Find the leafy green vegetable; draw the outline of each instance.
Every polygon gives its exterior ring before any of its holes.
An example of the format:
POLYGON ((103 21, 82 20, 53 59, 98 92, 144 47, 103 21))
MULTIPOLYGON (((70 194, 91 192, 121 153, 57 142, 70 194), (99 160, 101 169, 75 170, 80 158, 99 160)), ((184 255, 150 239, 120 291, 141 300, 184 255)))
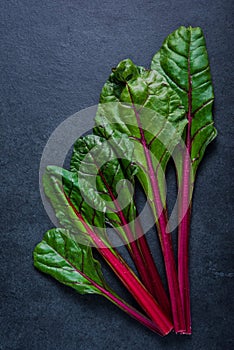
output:
POLYGON ((68 230, 62 229, 52 229, 47 232, 41 242, 36 247, 34 251, 34 265, 40 270, 50 275, 62 283, 75 289, 81 294, 102 294, 99 288, 97 288, 97 284, 101 287, 108 289, 101 272, 100 263, 93 258, 91 247, 79 244, 75 241, 75 237, 70 234, 68 230))
MULTIPOLYGON (((126 135, 116 134, 107 140, 94 135, 90 135, 78 139, 74 146, 70 167, 72 172, 76 172, 79 177, 80 186, 82 189, 83 181, 90 184, 90 190, 96 191, 103 203, 103 207, 105 207, 105 215, 107 222, 113 226, 118 228, 122 225, 129 225, 131 235, 134 228, 132 224, 136 216, 136 208, 132 200, 132 192, 129 187, 129 183, 134 185, 134 175, 136 172, 136 168, 130 166, 130 161, 126 161, 132 158, 133 147, 129 148, 126 144, 127 139, 126 135), (117 157, 125 157, 124 169, 117 157)), ((123 229, 122 238, 127 245, 130 240, 135 240, 138 236, 131 237, 127 237, 123 229)), ((87 202, 92 206, 93 202, 87 197, 87 202)))
MULTIPOLYGON (((150 293, 146 289, 120 255, 109 243, 108 238, 103 227, 104 218, 104 214, 93 209, 93 212, 89 212, 90 208, 82 197, 77 173, 72 173, 64 169, 54 166, 49 166, 44 176, 44 186, 46 195, 48 196, 59 220, 61 225, 65 228, 68 228, 71 233, 76 236, 76 240, 80 242, 81 238, 85 237, 85 244, 92 243, 114 272, 133 296, 142 308, 150 317, 162 334, 166 334, 172 329, 172 325, 169 319, 161 309, 150 293), (93 226, 95 222, 99 226, 93 226)), ((100 204, 97 194, 88 187, 86 188, 87 183, 82 182, 82 190, 89 192, 95 203, 100 204)))
POLYGON ((82 178, 86 182, 90 180, 90 189, 97 191, 101 198, 105 200, 105 204, 108 210, 105 210, 105 218, 107 223, 114 227, 117 232, 127 246, 130 253, 143 282, 147 288, 169 315, 170 313, 170 305, 159 274, 155 265, 147 242, 142 231, 139 220, 136 224, 136 207, 134 202, 131 197, 132 195, 128 185, 129 180, 134 186, 134 176, 136 172, 136 168, 130 163, 133 155, 133 145, 129 143, 127 135, 118 133, 115 130, 107 140, 97 136, 91 135, 78 139, 74 146, 71 162, 71 170, 79 175, 80 186, 82 189, 82 178), (128 203, 130 198, 130 203, 124 207, 124 201, 128 203))
MULTIPOLYGON (((139 152, 139 147, 143 147, 141 138, 143 130, 148 147, 153 155, 155 156, 163 170, 164 170, 174 148, 180 139, 182 133, 187 122, 184 117, 185 112, 179 97, 170 87, 165 78, 156 71, 150 71, 143 68, 135 66, 131 60, 128 59, 121 62, 113 71, 102 90, 100 98, 100 104, 96 118, 97 127, 93 130, 97 134, 107 137, 112 129, 117 130, 128 135, 134 143, 135 155, 135 160, 138 160, 138 156, 143 152, 139 152), (108 101, 113 103, 106 104, 108 101), (131 68, 132 74, 129 73, 131 68), (123 79, 127 76, 127 80, 123 79)), ((140 169, 147 168, 147 162, 141 159, 140 169)), ((164 181, 161 181, 159 186, 164 188, 164 181)))
POLYGON ((139 170, 136 174, 140 181, 152 208, 157 225, 163 252, 172 307, 172 312, 174 320, 175 331, 179 332, 184 330, 184 326, 175 261, 173 252, 171 236, 166 232, 167 222, 167 216, 165 208, 165 191, 164 186, 166 165, 175 147, 180 141, 181 135, 187 122, 184 117, 185 112, 179 97, 170 87, 164 77, 155 71, 149 71, 134 65, 131 60, 124 60, 116 67, 103 88, 100 99, 100 105, 97 113, 95 133, 108 137, 112 129, 127 134, 134 145, 133 161, 139 166, 139 170))
POLYGON ((138 311, 121 299, 107 284, 104 279, 99 262, 93 258, 91 247, 78 244, 68 230, 60 229, 52 229, 47 232, 41 242, 36 247, 33 254, 35 267, 41 271, 52 276, 60 282, 75 289, 79 294, 98 294, 105 297, 147 327, 161 335, 165 335, 157 328, 155 324, 138 311))
POLYGON ((189 229, 191 210, 191 202, 196 173, 207 146, 215 137, 217 133, 213 125, 212 110, 214 97, 204 36, 200 28, 181 27, 167 37, 158 53, 153 57, 151 71, 135 65, 130 59, 123 60, 113 70, 101 93, 94 134, 78 139, 74 147, 70 171, 54 166, 49 166, 44 174, 43 183, 45 192, 51 203, 62 228, 49 230, 34 251, 34 263, 37 268, 76 290, 80 294, 98 294, 104 296, 130 315, 149 328, 161 335, 167 335, 173 328, 170 318, 172 314, 175 333, 191 334, 191 322, 188 261, 189 229), (132 197, 135 185, 134 176, 138 178, 150 204, 156 223, 164 260, 171 305, 170 305, 139 220, 135 201, 132 197), (175 261, 166 204, 165 174, 168 161, 172 155, 176 166, 178 186, 178 274, 175 261), (150 319, 145 316, 122 300, 105 282, 99 262, 93 258, 91 246, 95 247, 150 319), (127 247, 143 283, 137 277, 116 249, 112 247, 106 229, 107 225, 111 225, 127 247))
MULTIPOLYGON (((78 175, 57 166, 48 166, 43 177, 43 183, 45 194, 49 198, 61 226, 69 230, 73 234, 77 234, 79 231, 79 238, 82 243, 87 243, 88 236, 85 234, 87 233, 86 224, 93 225, 97 228, 99 235, 105 235, 104 224, 104 215, 102 211, 95 210, 88 205, 84 200, 80 192, 80 189, 78 183, 78 175), (83 220, 78 220, 77 216, 69 202, 69 199, 75 208, 81 212, 83 220)), ((87 183, 83 183, 83 191, 88 190, 90 196, 100 209, 101 205, 99 198, 94 191, 89 191, 89 187, 87 183)))
POLYGON ((179 283, 186 324, 186 333, 191 335, 191 325, 189 283, 188 256, 189 234, 189 227, 191 211, 191 200, 196 172, 208 144, 216 137, 217 133, 213 125, 212 110, 214 97, 208 58, 203 34, 201 28, 181 27, 168 36, 159 52, 154 56, 151 67, 157 70, 164 75, 170 85, 179 95, 185 107, 188 123, 184 137, 186 148, 183 152, 178 152, 178 161, 176 162, 180 201, 179 214, 179 233, 178 256, 178 269, 179 283))
POLYGON ((187 128, 190 136, 189 140, 192 165, 194 176, 208 144, 216 137, 217 132, 213 124, 212 111, 214 96, 211 78, 208 56, 206 49, 204 36, 202 32, 201 28, 181 27, 168 36, 159 52, 154 57, 152 61, 151 68, 157 70, 165 77, 172 88, 180 97, 187 113, 188 124, 187 128))

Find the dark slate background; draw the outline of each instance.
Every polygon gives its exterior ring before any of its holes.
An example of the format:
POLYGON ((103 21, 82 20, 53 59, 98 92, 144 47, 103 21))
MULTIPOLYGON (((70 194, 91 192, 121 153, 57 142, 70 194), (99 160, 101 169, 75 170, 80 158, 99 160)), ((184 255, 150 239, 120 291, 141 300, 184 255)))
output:
MULTIPOLYGON (((1 233, 0 256, 1 276, 1 305, 0 350, 12 350, 139 349, 231 349, 232 327, 231 319, 232 305, 231 291, 233 274, 231 259, 231 180, 231 159, 233 82, 231 78, 233 70, 233 40, 232 0, 201 1, 171 0, 141 1, 98 1, 52 0, 48 1, 22 0, 1 1, 1 23, 1 163, 2 167, 1 184, 1 233), (219 136, 209 147, 198 175, 194 200, 191 245, 191 275, 193 326, 193 335, 189 337, 171 335, 163 339, 144 328, 101 297, 95 296, 80 296, 35 270, 32 263, 32 250, 47 229, 52 227, 40 199, 38 180, 38 170, 41 154, 48 138, 52 132, 65 118, 81 109, 97 103, 100 91, 112 67, 122 59, 129 57, 136 63, 148 67, 152 57, 166 36, 181 25, 202 26, 206 37, 216 98, 214 114, 219 136)), ((109 277, 118 288, 113 276, 109 272, 109 277)))

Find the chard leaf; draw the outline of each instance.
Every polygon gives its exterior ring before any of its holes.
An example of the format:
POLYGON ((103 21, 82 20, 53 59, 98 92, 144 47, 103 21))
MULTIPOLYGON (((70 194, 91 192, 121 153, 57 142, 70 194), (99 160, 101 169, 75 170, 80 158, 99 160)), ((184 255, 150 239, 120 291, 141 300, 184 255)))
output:
POLYGON ((133 222, 136 217, 136 209, 135 204, 132 199, 132 192, 129 186, 129 180, 134 186, 134 177, 136 170, 135 166, 130 166, 132 157, 133 147, 129 144, 127 136, 114 132, 107 140, 101 137, 94 135, 89 135, 78 139, 75 144, 70 165, 71 171, 76 172, 79 176, 81 188, 83 181, 89 182, 91 189, 96 190, 98 195, 105 201, 105 215, 106 221, 120 232, 125 243, 129 243, 130 237, 126 236, 126 232, 127 228, 123 229, 121 226, 126 225, 130 228, 133 235, 132 239, 136 239, 133 222), (121 160, 117 158, 122 158, 121 160))
POLYGON ((33 253, 34 261, 34 266, 39 270, 51 276, 63 284, 73 288, 80 294, 95 294, 102 295, 125 312, 145 326, 160 335, 165 335, 171 331, 172 326, 165 330, 160 328, 144 315, 120 298, 107 284, 102 273, 100 264, 97 260, 93 258, 91 247, 82 245, 76 242, 68 230, 58 228, 47 231, 43 239, 35 248, 33 253))
POLYGON ((107 82, 104 86, 100 98, 100 104, 97 112, 96 121, 97 126, 95 127, 94 132, 107 138, 112 130, 116 129, 120 132, 128 135, 130 141, 134 143, 134 149, 133 160, 139 167, 137 175, 146 193, 150 203, 153 203, 154 199, 151 183, 151 178, 156 174, 162 201, 165 203, 165 191, 164 174, 167 163, 175 147, 180 141, 181 135, 187 122, 184 117, 185 112, 180 99, 167 82, 165 78, 154 70, 150 71, 143 68, 135 66, 131 60, 128 59, 123 61, 114 69, 107 82), (149 164, 147 153, 151 155, 152 168, 149 164))
POLYGON ((46 232, 42 241, 35 247, 33 255, 34 255, 34 265, 41 271, 52 276, 60 282, 75 289, 79 294, 102 294, 98 286, 108 289, 101 271, 100 263, 93 258, 91 247, 78 244, 70 234, 68 230, 56 228, 58 229, 52 229, 46 232))
POLYGON ((184 135, 184 139, 191 155, 192 167, 194 176, 208 144, 216 137, 217 132, 213 125, 212 110, 214 96, 212 84, 209 64, 205 41, 201 28, 194 28, 190 27, 186 28, 182 26, 167 37, 158 53, 154 57, 152 61, 151 68, 160 72, 167 80, 170 85, 177 93, 180 97, 187 113, 188 125, 187 131, 189 136, 184 135))
MULTIPOLYGON (((48 166, 43 177, 43 183, 45 194, 49 199, 55 211, 56 217, 58 218, 60 225, 64 228, 69 230, 72 234, 79 235, 79 241, 87 245, 87 240, 91 241, 87 231, 87 227, 91 228, 94 227, 97 234, 97 232, 105 238, 104 209, 103 207, 101 211, 94 209, 87 204, 82 195, 80 189, 77 174, 56 166, 48 166)), ((88 192, 90 197, 97 207, 102 207, 99 199, 95 192, 90 188, 88 183, 83 182, 83 191, 88 192)))

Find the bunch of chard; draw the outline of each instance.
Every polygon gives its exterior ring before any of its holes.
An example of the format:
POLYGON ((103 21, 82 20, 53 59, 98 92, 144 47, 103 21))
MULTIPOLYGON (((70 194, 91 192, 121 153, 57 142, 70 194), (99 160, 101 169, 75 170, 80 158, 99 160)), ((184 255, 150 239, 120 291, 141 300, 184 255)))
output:
POLYGON ((93 134, 79 138, 75 143, 69 170, 53 166, 48 167, 43 179, 44 190, 54 209, 61 228, 49 230, 34 251, 34 264, 37 268, 76 290, 79 294, 94 293, 102 295, 154 332, 164 336, 173 331, 182 334, 191 334, 190 294, 189 289, 189 232, 192 196, 197 168, 204 154, 206 146, 216 137, 216 131, 213 125, 212 108, 214 98, 207 53, 203 34, 200 28, 181 27, 166 38, 160 50, 153 58, 150 70, 135 65, 128 59, 121 62, 114 68, 101 93, 93 134), (146 196, 152 212, 163 255, 169 294, 165 289, 143 230, 132 191, 135 186, 136 177, 146 196), (165 180, 165 175, 168 162, 173 157, 177 173, 178 193, 178 262, 173 250, 170 223, 168 216, 165 180), (109 287, 102 274, 100 264, 91 254, 94 247, 138 303, 140 310, 134 308, 126 302, 109 287), (112 227, 133 260, 137 274, 128 265, 108 235, 108 227, 112 227))

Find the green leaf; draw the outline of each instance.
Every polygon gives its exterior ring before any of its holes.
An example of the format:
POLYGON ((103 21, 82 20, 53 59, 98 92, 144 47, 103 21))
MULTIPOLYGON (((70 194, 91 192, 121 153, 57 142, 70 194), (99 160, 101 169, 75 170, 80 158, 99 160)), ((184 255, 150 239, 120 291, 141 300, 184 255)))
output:
POLYGON ((161 335, 166 335, 173 328, 171 326, 165 330, 160 328, 149 319, 118 296, 107 284, 102 273, 100 264, 97 260, 93 258, 91 247, 78 244, 68 230, 63 229, 52 229, 46 232, 43 239, 35 248, 33 253, 34 265, 37 269, 51 276, 63 284, 73 288, 80 294, 97 294, 105 297, 114 304, 144 325, 155 332, 161 335))
POLYGON ((129 186, 130 182, 134 186, 134 176, 136 172, 136 168, 131 166, 131 162, 133 150, 133 145, 128 143, 128 136, 115 132, 110 135, 108 139, 94 135, 89 135, 78 139, 75 144, 71 161, 71 171, 76 172, 79 176, 80 187, 82 188, 83 181, 90 184, 90 188, 98 194, 105 203, 102 204, 105 206, 105 218, 108 223, 120 232, 125 243, 129 241, 124 230, 120 226, 128 224, 134 235, 134 227, 133 222, 136 217, 136 208, 132 198, 132 192, 129 186))
POLYGON ((70 234, 68 230, 62 229, 52 229, 47 231, 42 241, 35 247, 33 255, 34 257, 34 264, 36 268, 45 273, 52 276, 60 282, 75 289, 79 294, 103 294, 97 287, 97 284, 106 289, 108 288, 104 280, 99 262, 93 258, 91 247, 78 244, 70 234))
POLYGON ((45 194, 49 199, 53 207, 60 224, 63 228, 68 229, 72 234, 76 234, 83 243, 87 243, 90 239, 87 230, 87 223, 90 227, 94 226, 99 235, 103 235, 105 238, 104 212, 105 208, 101 208, 101 203, 95 192, 90 189, 88 183, 83 183, 83 191, 88 192, 91 199, 101 211, 95 210, 87 204, 81 193, 77 174, 56 166, 48 166, 43 177, 43 183, 45 194), (79 213, 80 217, 77 216, 75 209, 79 213))
POLYGON ((162 199, 165 202, 164 174, 167 163, 175 147, 180 141, 181 135, 187 122, 184 117, 185 112, 179 97, 170 86, 164 77, 157 72, 152 70, 150 71, 134 65, 131 60, 124 60, 114 69, 107 82, 103 87, 100 99, 100 104, 97 112, 96 121, 97 127, 93 130, 96 134, 108 137, 111 130, 117 130, 128 135, 130 140, 134 145, 133 161, 140 167, 137 175, 151 203, 154 199, 151 187, 151 178, 156 172, 162 199), (154 168, 150 169, 147 161, 146 151, 151 154, 151 160, 154 168))
POLYGON ((161 73, 167 80, 170 85, 177 93, 180 97, 186 110, 188 119, 191 119, 190 127, 191 147, 191 156, 193 171, 195 175, 198 166, 203 156, 207 145, 216 137, 217 132, 213 125, 212 111, 214 96, 209 65, 208 56, 206 48, 204 36, 201 28, 194 28, 190 27, 186 28, 182 26, 167 37, 158 53, 153 58, 151 67, 161 73))

